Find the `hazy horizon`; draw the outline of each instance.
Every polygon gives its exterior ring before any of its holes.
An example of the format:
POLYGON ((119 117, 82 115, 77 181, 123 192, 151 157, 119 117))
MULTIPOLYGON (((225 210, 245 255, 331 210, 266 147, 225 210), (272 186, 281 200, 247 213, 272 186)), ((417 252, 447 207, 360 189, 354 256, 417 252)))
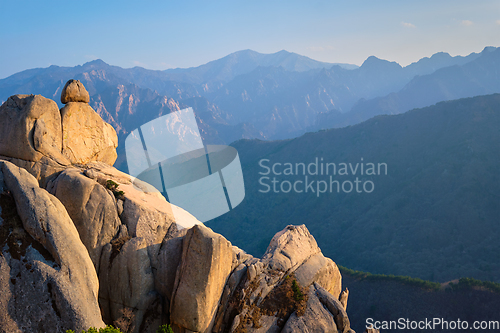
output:
MULTIPOLYGON (((227 1, 212 3, 195 1, 188 4, 157 1, 139 4, 128 1, 100 3, 92 0, 84 5, 69 2, 59 6, 29 0, 20 3, 32 10, 24 12, 22 21, 15 15, 7 15, 0 23, 0 41, 7 51, 0 54, 0 79, 24 70, 54 65, 71 67, 97 59, 125 68, 138 66, 150 69, 160 69, 196 67, 238 51, 248 49, 267 54, 285 50, 325 62, 361 65, 364 60, 372 55, 404 66, 438 52, 446 52, 453 56, 479 52, 486 46, 500 46, 500 1, 486 0, 473 2, 450 0, 435 2, 426 0, 416 3, 391 0, 382 2, 353 1, 348 3, 321 1, 307 2, 287 1, 239 3, 227 1)), ((10 13, 18 11, 19 2, 1 2, 0 11, 10 13)))

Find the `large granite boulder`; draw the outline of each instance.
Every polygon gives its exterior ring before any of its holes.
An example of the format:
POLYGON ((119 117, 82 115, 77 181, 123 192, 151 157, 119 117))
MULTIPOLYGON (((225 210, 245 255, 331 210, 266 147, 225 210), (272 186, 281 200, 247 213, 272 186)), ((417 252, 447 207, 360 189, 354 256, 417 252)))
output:
POLYGON ((99 278, 99 301, 104 321, 120 328, 124 332, 155 332, 163 318, 168 320, 171 295, 178 266, 182 256, 181 248, 184 236, 190 227, 200 222, 191 215, 180 208, 170 205, 159 193, 151 191, 151 186, 145 183, 137 182, 132 183, 131 177, 102 162, 92 162, 84 166, 68 168, 47 184, 47 189, 60 198, 74 220, 83 242, 92 256, 99 278))
POLYGON ((25 170, 5 161, 0 161, 0 203, 1 207, 0 240, 2 251, 0 255, 0 282, 2 292, 0 298, 0 326, 4 332, 43 332, 87 329, 91 326, 104 327, 97 300, 98 288, 97 275, 86 249, 80 239, 78 232, 63 206, 58 199, 39 187, 36 179, 25 170))
POLYGON ((311 256, 321 252, 315 240, 304 225, 298 226, 288 226, 283 230, 279 232, 273 237, 267 250, 262 259, 269 267, 271 269, 285 272, 290 270, 295 269, 311 256))
MULTIPOLYGON (((158 293, 154 290, 154 277, 145 239, 137 237, 126 241, 123 245, 113 244, 103 249, 103 257, 107 258, 108 265, 102 265, 100 276, 102 283, 100 296, 100 304, 106 319, 126 332, 140 333, 146 331, 142 327, 147 313, 155 312, 162 313, 161 304, 158 293)), ((154 321, 156 321, 155 329, 161 324, 159 315, 154 321)))
POLYGON ((323 288, 319 285, 315 283, 314 286, 316 295, 322 304, 328 309, 330 313, 334 316, 338 331, 344 333, 349 333, 352 331, 350 327, 350 322, 347 314, 341 302, 335 297, 334 297, 323 288))
POLYGON ((294 273, 297 280, 303 287, 307 287, 316 282, 337 298, 340 296, 342 284, 341 281, 342 280, 340 272, 336 264, 329 258, 324 257, 323 253, 318 253, 308 258, 305 262, 296 269, 294 273))
POLYGON ((0 150, 0 155, 6 156, 27 161, 37 162, 44 158, 49 158, 62 165, 68 165, 70 161, 62 155, 62 135, 61 116, 58 108, 55 102, 40 95, 15 95, 8 98, 0 107, 0 150))
POLYGON ((153 267, 155 273, 155 288, 166 301, 166 305, 169 306, 171 301, 174 287, 177 270, 182 257, 183 241, 184 237, 188 230, 186 228, 179 230, 177 224, 172 224, 167 234, 164 239, 158 252, 157 260, 153 267))
POLYGON ((233 258, 232 246, 225 238, 202 225, 196 225, 188 231, 184 237, 182 249, 182 256, 177 273, 170 307, 171 313, 171 322, 183 328, 196 332, 208 332, 215 318, 217 308, 227 279, 230 275, 233 258))
POLYGON ((102 119, 88 104, 80 102, 69 102, 60 110, 62 122, 62 154, 73 164, 86 164, 92 161, 100 161, 112 165, 116 160, 117 156, 116 149, 118 145, 118 139, 115 131, 111 125, 103 121, 102 119))
POLYGON ((116 200, 113 194, 95 180, 85 176, 81 170, 76 168, 68 168, 62 172, 53 180, 48 184, 47 189, 50 193, 54 195, 62 202, 73 221, 79 233, 81 240, 86 247, 98 273, 102 247, 111 241, 118 232, 121 222, 118 215, 116 200))

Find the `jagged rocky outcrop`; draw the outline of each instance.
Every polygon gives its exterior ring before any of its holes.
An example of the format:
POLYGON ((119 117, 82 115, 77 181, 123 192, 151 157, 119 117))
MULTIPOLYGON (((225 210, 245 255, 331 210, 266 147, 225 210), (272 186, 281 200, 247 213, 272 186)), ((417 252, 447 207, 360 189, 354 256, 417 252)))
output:
POLYGON ((25 170, 5 161, 0 161, 0 245, 2 249, 0 256, 0 283, 2 292, 0 294, 0 332, 43 332, 87 329, 90 326, 100 327, 104 325, 101 316, 97 298, 98 292, 98 278, 87 251, 80 239, 78 232, 63 205, 53 196, 43 189, 39 188, 37 180, 25 170))
POLYGON ((66 104, 60 111, 54 102, 41 96, 16 95, 9 98, 0 108, 0 153, 0 241, 2 245, 0 256, 0 282, 3 291, 0 296, 0 331, 13 332, 63 331, 67 329, 78 330, 112 324, 127 332, 154 332, 162 324, 169 323, 176 332, 352 332, 346 311, 348 291, 342 292, 339 268, 331 259, 324 257, 315 240, 305 226, 289 226, 274 236, 263 258, 255 258, 234 246, 222 236, 203 225, 187 212, 170 204, 148 184, 139 182, 110 166, 116 158, 116 133, 88 105, 88 93, 80 82, 70 80, 62 91, 61 101, 66 104))
POLYGON ((244 256, 225 289, 214 332, 283 332, 305 332, 304 327, 309 326, 311 332, 336 332, 338 326, 340 332, 350 332, 349 323, 343 307, 338 299, 341 289, 341 275, 335 263, 322 255, 314 239, 305 226, 289 226, 274 236, 264 256, 260 259, 244 256))

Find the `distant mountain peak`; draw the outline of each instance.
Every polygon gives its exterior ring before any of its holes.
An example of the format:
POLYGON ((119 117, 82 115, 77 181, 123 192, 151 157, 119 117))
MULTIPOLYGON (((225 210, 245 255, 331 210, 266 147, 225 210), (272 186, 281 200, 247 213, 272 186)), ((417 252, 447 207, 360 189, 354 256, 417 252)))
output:
POLYGON ((242 50, 236 51, 234 52, 229 54, 228 56, 244 55, 247 54, 258 54, 260 53, 250 49, 244 49, 246 50, 242 50))
POLYGON ((81 67, 99 67, 108 66, 110 65, 104 62, 104 61, 100 59, 96 59, 88 62, 82 65, 84 66, 81 67))
POLYGON ((376 63, 385 62, 389 62, 386 60, 384 60, 372 55, 373 56, 370 56, 365 60, 361 66, 362 67, 368 65, 370 65, 376 63))
POLYGON ((429 58, 433 59, 440 58, 449 58, 452 56, 449 53, 445 52, 438 52, 434 54, 429 58))
POLYGON ((486 46, 481 53, 485 53, 492 52, 498 49, 496 48, 498 47, 490 46, 486 46))
MULTIPOLYGON (((302 72, 314 69, 329 68, 336 64, 318 61, 292 52, 284 50, 269 54, 260 53, 253 50, 248 49, 234 52, 222 58, 207 63, 201 66, 183 69, 169 69, 165 70, 166 75, 171 75, 172 80, 194 84, 208 84, 217 87, 219 83, 226 83, 240 75, 250 73, 260 66, 265 67, 281 67, 287 71, 302 72)), ((351 68, 356 65, 339 64, 348 68, 351 68)))
POLYGON ((365 69, 369 69, 376 68, 382 66, 384 66, 384 68, 389 66, 394 67, 401 67, 397 62, 381 59, 375 56, 369 56, 363 63, 360 68, 365 69))

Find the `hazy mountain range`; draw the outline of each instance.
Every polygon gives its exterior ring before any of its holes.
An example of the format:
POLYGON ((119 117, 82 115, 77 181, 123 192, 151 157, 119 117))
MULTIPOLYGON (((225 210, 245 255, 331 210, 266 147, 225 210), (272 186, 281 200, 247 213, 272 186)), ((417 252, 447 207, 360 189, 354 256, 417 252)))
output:
MULTIPOLYGON (((379 114, 397 114, 412 109, 431 105, 437 102, 500 92, 500 48, 485 48, 481 55, 473 54, 464 58, 455 65, 440 68, 426 75, 417 75, 402 89, 384 96, 377 97, 370 99, 361 99, 355 103, 349 112, 343 114, 335 110, 317 116, 317 123, 310 130, 316 129, 339 127, 356 124, 379 114)), ((443 57, 439 53, 432 57, 443 57)))
POLYGON ((306 134, 298 138, 278 141, 240 140, 234 144, 240 155, 245 180, 246 198, 237 208, 207 224, 223 234, 235 244, 253 253, 262 254, 266 245, 263 239, 289 224, 306 224, 325 254, 336 258, 339 264, 351 268, 376 273, 406 275, 441 282, 465 276, 500 282, 500 245, 496 240, 500 232, 499 179, 500 157, 500 94, 490 95, 439 103, 434 106, 413 110, 399 115, 375 117, 358 125, 306 134), (388 166, 379 173, 376 166, 375 174, 369 171, 370 163, 384 163, 388 166), (326 175, 327 163, 336 163, 337 173, 333 175, 333 168, 326 175), (343 175, 341 163, 347 163, 347 175, 343 175), (332 179, 345 187, 329 186, 332 179), (309 168, 305 172, 296 163, 303 163, 309 168), (293 169, 286 171, 285 163, 291 163, 293 169), (327 193, 317 193, 318 186, 327 193), (271 169, 276 162, 275 173, 271 169), (358 190, 356 180, 360 181, 358 190))
MULTIPOLYGON (((91 105, 105 120, 113 125, 117 131, 121 142, 128 133, 139 125, 171 111, 190 106, 194 109, 206 143, 229 143, 241 138, 282 139, 298 136, 308 131, 357 123, 377 114, 404 112, 410 108, 431 105, 438 101, 471 96, 499 91, 495 74, 498 69, 499 49, 486 47, 483 52, 453 57, 446 53, 438 53, 405 67, 371 56, 359 67, 352 65, 323 63, 290 52, 282 51, 272 54, 261 54, 250 50, 240 51, 198 67, 160 71, 147 70, 139 67, 127 69, 109 65, 100 60, 92 61, 81 66, 69 67, 51 66, 47 68, 30 69, 0 80, 0 102, 15 93, 29 93, 40 94, 56 100, 65 82, 70 78, 81 79, 91 95, 91 105)), ((117 163, 118 168, 127 170, 122 156, 117 163)))
POLYGON ((273 54, 263 54, 250 50, 245 50, 233 53, 225 57, 197 67, 185 68, 169 69, 165 71, 170 79, 176 81, 190 83, 196 85, 202 85, 205 91, 211 91, 216 90, 221 85, 230 81, 239 75, 246 74, 254 70, 258 67, 281 67, 288 71, 303 72, 314 69, 329 68, 336 65, 346 69, 354 69, 359 67, 351 64, 331 63, 321 62, 293 53, 283 50, 273 54))
MULTIPOLYGON (((327 255, 337 258, 343 266, 380 273, 408 274, 428 279, 440 280, 468 276, 497 281, 500 272, 492 236, 497 228, 491 216, 500 216, 492 201, 494 190, 496 176, 494 172, 498 154, 494 111, 498 106, 495 97, 473 100, 478 110, 467 106, 467 100, 417 111, 391 118, 376 118, 352 128, 311 134, 289 141, 244 141, 235 143, 244 166, 247 198, 238 209, 214 222, 214 227, 246 250, 258 254, 265 248, 267 239, 287 224, 307 222, 327 255), (272 155, 282 161, 297 160, 308 162, 316 157, 339 161, 347 160, 359 162, 361 157, 388 163, 391 173, 376 182, 377 192, 361 201, 350 196, 311 198, 277 195, 264 196, 258 193, 258 159, 272 155), (443 233, 454 235, 448 239, 434 238, 443 233), (491 103, 485 110, 478 101, 491 103), (476 224, 479 220, 487 224, 478 228, 476 224)), ((127 172, 123 143, 127 134, 142 124, 159 116, 188 106, 193 106, 205 143, 229 143, 239 139, 267 139, 296 137, 308 130, 357 124, 377 114, 394 114, 440 101, 499 92, 500 48, 485 48, 482 52, 463 57, 439 53, 405 67, 371 56, 358 68, 322 63, 285 51, 267 55, 246 50, 195 68, 157 71, 140 68, 123 69, 98 60, 74 67, 52 67, 22 71, 0 81, 0 101, 15 93, 36 93, 57 100, 64 83, 70 78, 81 79, 90 94, 92 107, 117 130, 119 141, 117 167, 127 172)))

